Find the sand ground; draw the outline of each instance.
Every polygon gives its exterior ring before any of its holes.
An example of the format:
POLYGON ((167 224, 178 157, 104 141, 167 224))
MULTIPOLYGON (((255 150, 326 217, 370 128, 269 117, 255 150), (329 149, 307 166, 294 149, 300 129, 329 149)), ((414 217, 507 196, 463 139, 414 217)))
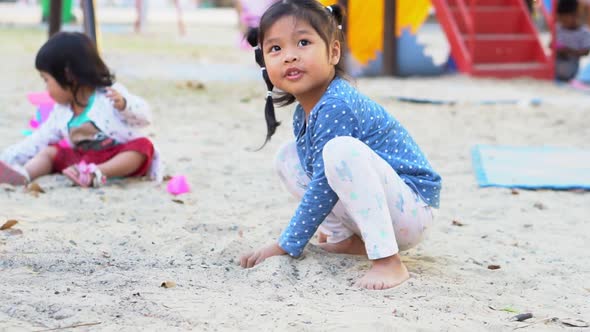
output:
MULTIPOLYGON (((37 181, 46 192, 35 197, 19 188, 0 185, 0 224, 9 219, 19 220, 11 231, 0 231, 0 331, 39 330, 86 324, 75 330, 206 330, 318 331, 323 330, 386 331, 510 331, 519 326, 528 331, 574 329, 563 324, 568 319, 590 321, 589 216, 590 194, 560 191, 527 191, 477 187, 471 164, 470 149, 476 144, 550 145, 590 148, 589 96, 546 82, 527 80, 498 81, 454 76, 424 79, 361 79, 356 82, 359 89, 388 108, 409 130, 444 179, 441 206, 436 225, 424 243, 402 255, 412 278, 400 288, 386 291, 366 291, 351 286, 369 265, 366 259, 323 253, 311 243, 302 258, 275 257, 248 271, 236 266, 236 257, 245 250, 275 240, 289 220, 297 204, 281 186, 272 168, 273 155, 281 144, 291 139, 291 107, 277 112, 283 124, 271 143, 259 153, 250 151, 264 140, 263 99, 265 89, 251 55, 236 48, 237 35, 231 11, 200 10, 189 24, 189 36, 179 37, 172 22, 154 22, 143 35, 133 35, 131 25, 106 21, 103 33, 103 55, 122 83, 151 103, 156 121, 147 131, 162 151, 168 174, 186 174, 193 192, 175 198, 166 192, 164 185, 145 181, 120 181, 103 188, 86 190, 72 187, 62 176, 48 176, 37 181), (395 96, 429 97, 460 100, 456 106, 411 105, 395 101, 395 96), (515 105, 481 106, 475 101, 494 98, 527 100, 536 97, 544 98, 541 106, 515 105), (534 318, 523 323, 509 321, 516 313, 533 312, 534 318), (174 281, 177 287, 161 288, 163 281, 174 281), (487 269, 490 264, 500 265, 500 270, 487 269), (204 18, 222 17, 213 23, 204 18)), ((13 23, 5 10, 0 28, 2 74, 0 80, 0 149, 22 139, 21 133, 34 110, 25 97, 27 92, 44 89, 32 62, 47 33, 30 16, 13 23)))

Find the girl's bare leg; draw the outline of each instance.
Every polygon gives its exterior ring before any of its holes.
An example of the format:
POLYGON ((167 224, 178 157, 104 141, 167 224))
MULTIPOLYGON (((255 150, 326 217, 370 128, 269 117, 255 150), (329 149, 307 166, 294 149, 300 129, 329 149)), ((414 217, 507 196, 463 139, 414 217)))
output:
POLYGON ((141 32, 141 30, 143 23, 142 21, 143 17, 143 5, 142 0, 136 0, 135 2, 136 12, 137 16, 134 25, 135 32, 137 33, 141 32))
POLYGON ((51 173, 53 169, 53 161, 57 153, 57 147, 49 146, 45 148, 34 157, 25 164, 25 168, 28 174, 31 181, 41 176, 46 175, 51 173))
POLYGON ((124 177, 129 175, 133 173, 142 166, 146 159, 146 156, 138 152, 134 151, 126 151, 118 154, 106 162, 98 165, 97 166, 105 177, 124 177))
POLYGON ((177 20, 178 24, 179 32, 181 35, 185 35, 186 31, 185 26, 182 15, 182 10, 180 2, 180 0, 174 0, 175 4, 177 13, 177 20))

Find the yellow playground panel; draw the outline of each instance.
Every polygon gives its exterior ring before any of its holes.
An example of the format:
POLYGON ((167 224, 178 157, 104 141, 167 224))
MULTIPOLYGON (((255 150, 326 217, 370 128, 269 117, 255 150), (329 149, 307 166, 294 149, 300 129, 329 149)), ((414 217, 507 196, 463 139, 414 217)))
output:
MULTIPOLYGON (((348 7, 347 11, 348 21, 347 41, 350 52, 355 60, 361 64, 366 64, 371 60, 375 59, 377 53, 382 51, 383 47, 384 15, 384 0, 348 0, 348 7)), ((430 0, 397 0, 396 27, 396 34, 399 38, 403 29, 410 29, 411 34, 416 34, 418 30, 427 18, 431 5, 430 0)), ((339 2, 336 0, 319 0, 324 5, 329 5, 339 2)))

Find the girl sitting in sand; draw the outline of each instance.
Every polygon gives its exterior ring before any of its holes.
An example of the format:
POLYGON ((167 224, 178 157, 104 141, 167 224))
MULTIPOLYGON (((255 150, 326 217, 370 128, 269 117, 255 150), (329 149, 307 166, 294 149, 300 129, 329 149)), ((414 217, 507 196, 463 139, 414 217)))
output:
POLYGON ((328 252, 365 255, 372 261, 372 267, 356 284, 366 289, 384 289, 398 286, 410 276, 398 252, 416 246, 433 222, 433 208, 438 208, 441 179, 431 166, 405 128, 379 105, 360 93, 344 79, 342 55, 344 37, 341 30, 342 10, 339 6, 322 7, 316 0, 283 0, 271 6, 262 17, 259 29, 252 31, 248 39, 255 48, 256 58, 269 89, 266 108, 267 142, 279 124, 275 118, 273 101, 282 106, 298 101, 293 121, 295 141, 282 147, 277 155, 276 166, 280 177, 290 192, 302 200, 289 224, 277 241, 241 256, 240 266, 250 268, 273 256, 287 254, 296 257, 301 255, 306 245, 319 227, 319 246, 328 252), (274 86, 280 90, 273 100, 271 92, 274 86))
POLYGON ((37 53, 35 65, 45 83, 50 96, 56 101, 56 106, 45 123, 41 127, 25 140, 6 149, 0 156, 0 183, 23 185, 43 175, 60 172, 81 187, 100 186, 110 177, 142 176, 148 174, 151 178, 160 179, 159 164, 157 154, 150 140, 134 130, 146 126, 150 123, 150 113, 147 103, 142 99, 129 93, 121 84, 114 84, 114 77, 101 59, 94 44, 86 35, 80 33, 62 32, 55 35, 46 42, 37 53), (63 138, 68 142, 69 146, 58 144, 63 138))

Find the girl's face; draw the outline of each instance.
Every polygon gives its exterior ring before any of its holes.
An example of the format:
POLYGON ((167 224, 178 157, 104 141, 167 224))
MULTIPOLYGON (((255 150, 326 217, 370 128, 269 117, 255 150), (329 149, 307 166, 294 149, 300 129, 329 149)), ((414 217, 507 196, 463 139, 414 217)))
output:
POLYGON ((271 81, 277 88, 293 95, 305 109, 306 104, 313 106, 321 97, 334 77, 335 73, 335 65, 340 61, 340 43, 336 39, 327 47, 324 41, 313 27, 307 22, 291 16, 284 16, 275 22, 267 31, 262 44, 265 64, 271 81))
POLYGON ((71 91, 66 89, 62 88, 60 84, 55 80, 53 76, 46 72, 40 70, 40 74, 46 85, 46 89, 53 100, 60 104, 70 104, 73 100, 71 91))

